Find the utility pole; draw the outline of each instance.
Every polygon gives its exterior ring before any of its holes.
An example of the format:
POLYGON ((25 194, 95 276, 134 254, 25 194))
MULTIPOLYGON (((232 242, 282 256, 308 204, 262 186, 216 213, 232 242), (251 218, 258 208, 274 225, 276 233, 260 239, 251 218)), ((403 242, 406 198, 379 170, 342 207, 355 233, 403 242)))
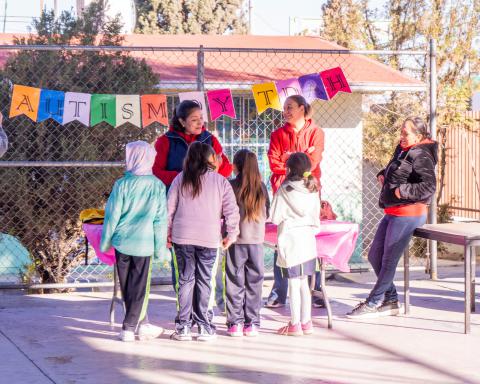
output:
POLYGON ((54 16, 56 20, 58 17, 58 0, 54 0, 54 16))
POLYGON ((253 7, 252 2, 254 0, 248 0, 248 34, 251 35, 252 29, 252 11, 253 7))
POLYGON ((6 0, 5 0, 4 13, 3 31, 4 34, 6 30, 6 26, 7 10, 7 5, 8 1, 6 0))
POLYGON ((44 0, 40 0, 40 13, 42 13, 44 9, 44 0))

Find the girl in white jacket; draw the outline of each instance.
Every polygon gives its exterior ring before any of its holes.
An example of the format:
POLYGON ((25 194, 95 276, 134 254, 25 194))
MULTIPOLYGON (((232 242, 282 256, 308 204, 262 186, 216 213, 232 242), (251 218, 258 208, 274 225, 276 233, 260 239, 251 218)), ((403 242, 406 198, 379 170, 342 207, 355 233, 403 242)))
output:
POLYGON ((283 276, 288 278, 290 297, 291 320, 288 325, 282 327, 278 330, 278 334, 297 336, 305 334, 311 334, 313 330, 311 319, 311 297, 307 278, 315 272, 317 251, 315 235, 319 232, 320 222, 320 202, 317 184, 310 171, 311 163, 307 155, 301 152, 297 152, 290 155, 286 163, 287 177, 273 198, 271 213, 271 221, 278 226, 278 255, 277 264, 281 269, 283 276))

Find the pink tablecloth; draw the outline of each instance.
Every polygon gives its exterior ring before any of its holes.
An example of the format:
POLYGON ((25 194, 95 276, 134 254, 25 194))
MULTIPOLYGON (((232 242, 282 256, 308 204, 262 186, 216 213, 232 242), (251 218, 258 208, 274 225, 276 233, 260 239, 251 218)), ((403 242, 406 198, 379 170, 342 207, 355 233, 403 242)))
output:
POLYGON ((100 251, 100 245, 103 225, 93 224, 83 224, 83 229, 86 236, 90 244, 94 249, 98 259, 104 263, 109 265, 113 265, 116 261, 115 256, 115 252, 113 247, 106 252, 105 253, 100 251))
MULTIPOLYGON (((317 243, 317 257, 322 259, 335 267, 342 272, 350 272, 348 262, 354 250, 359 230, 358 224, 353 223, 327 220, 321 222, 321 231, 316 235, 317 243)), ((265 241, 273 244, 277 244, 277 226, 268 222, 266 228, 265 241)))

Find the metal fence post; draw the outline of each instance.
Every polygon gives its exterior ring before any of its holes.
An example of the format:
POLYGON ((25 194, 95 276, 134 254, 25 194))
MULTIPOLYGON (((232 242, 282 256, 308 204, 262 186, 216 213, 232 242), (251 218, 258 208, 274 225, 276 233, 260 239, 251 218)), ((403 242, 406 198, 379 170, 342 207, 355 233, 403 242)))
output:
MULTIPOLYGON (((429 115, 430 131, 432 139, 436 141, 436 120, 437 114, 436 110, 437 100, 437 84, 436 61, 436 43, 435 39, 430 39, 430 98, 430 108, 429 115)), ((430 256, 430 276, 432 280, 436 280, 438 276, 437 275, 437 241, 429 240, 430 256)), ((437 224, 437 208, 436 195, 432 200, 429 212, 428 222, 431 224, 437 224)), ((438 170, 437 166, 436 170, 438 170)))
POLYGON ((200 47, 197 53, 197 90, 200 91, 204 91, 204 73, 205 69, 204 54, 203 45, 200 45, 200 47))

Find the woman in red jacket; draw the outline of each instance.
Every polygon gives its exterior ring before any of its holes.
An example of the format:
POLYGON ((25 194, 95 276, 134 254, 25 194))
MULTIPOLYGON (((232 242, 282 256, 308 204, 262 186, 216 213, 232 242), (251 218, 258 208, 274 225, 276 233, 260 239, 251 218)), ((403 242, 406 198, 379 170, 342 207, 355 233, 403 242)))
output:
MULTIPOLYGON (((286 163, 291 153, 300 152, 306 153, 312 164, 311 172, 318 182, 320 188, 320 175, 321 177, 320 164, 324 148, 324 133, 322 129, 315 124, 311 118, 312 108, 302 95, 291 95, 285 101, 283 115, 286 123, 281 127, 275 130, 271 135, 268 155, 270 167, 272 174, 270 180, 273 192, 276 192, 285 179, 286 175, 286 163)), ((274 265, 274 284, 271 292, 267 300, 266 306, 274 308, 284 306, 286 301, 288 286, 287 279, 282 277, 280 270, 276 265, 276 258, 277 254, 275 252, 274 265)), ((318 289, 320 280, 317 273, 316 289, 318 289)), ((320 302, 314 300, 314 306, 323 306, 320 302)))
POLYGON ((212 146, 219 159, 221 159, 219 166, 218 172, 225 177, 229 177, 232 171, 232 166, 223 152, 222 147, 217 138, 205 129, 203 119, 201 108, 197 102, 190 100, 183 100, 175 109, 169 130, 168 132, 158 138, 155 144, 155 148, 157 153, 152 170, 154 175, 158 177, 166 186, 167 190, 178 173, 182 171, 183 162, 190 144, 196 141, 203 142, 212 146))

